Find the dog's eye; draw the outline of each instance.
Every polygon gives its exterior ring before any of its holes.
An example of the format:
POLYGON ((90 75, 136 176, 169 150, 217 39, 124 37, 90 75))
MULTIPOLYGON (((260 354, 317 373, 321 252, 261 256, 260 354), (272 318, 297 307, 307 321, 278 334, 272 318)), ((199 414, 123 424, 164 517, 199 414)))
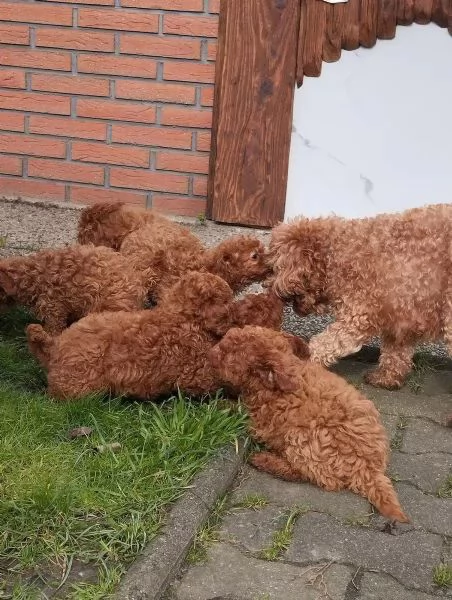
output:
POLYGON ((256 260, 258 257, 258 252, 256 251, 254 252, 250 255, 250 257, 252 260, 256 260))

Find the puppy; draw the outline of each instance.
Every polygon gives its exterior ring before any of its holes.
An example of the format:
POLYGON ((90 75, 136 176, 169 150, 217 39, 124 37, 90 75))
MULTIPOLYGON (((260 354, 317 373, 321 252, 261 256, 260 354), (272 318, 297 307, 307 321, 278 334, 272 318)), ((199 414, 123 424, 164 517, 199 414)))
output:
POLYGON ((270 246, 270 262, 274 268, 273 289, 282 298, 294 301, 294 309, 301 315, 331 311, 337 320, 323 332, 311 339, 310 346, 312 359, 326 365, 332 364, 339 358, 356 352, 373 336, 381 336, 381 353, 378 368, 366 375, 366 380, 373 385, 388 388, 400 388, 412 368, 412 356, 418 341, 442 338, 452 350, 452 310, 451 253, 452 205, 436 205, 407 211, 399 214, 382 214, 374 218, 349 220, 337 217, 312 219, 300 218, 290 223, 280 225, 273 230, 270 246))
MULTIPOLYGON (((95 392, 110 392, 150 399, 173 392, 179 388, 190 394, 198 395, 216 391, 220 386, 208 360, 208 351, 237 320, 247 321, 247 309, 254 320, 256 311, 253 301, 248 300, 245 307, 239 308, 244 299, 233 303, 233 292, 223 279, 208 273, 193 272, 183 276, 173 287, 165 292, 161 305, 152 310, 96 314, 90 315, 74 324, 57 338, 52 338, 38 325, 30 325, 26 331, 30 350, 48 371, 49 394, 60 400, 80 397, 95 392)), ((300 342, 295 339, 289 341, 296 350, 300 342)))
POLYGON ((293 354, 290 344, 280 333, 263 328, 246 326, 242 329, 231 329, 211 351, 210 360, 220 379, 241 391, 250 415, 252 430, 257 439, 265 443, 269 450, 251 456, 251 463, 259 469, 290 481, 309 481, 329 490, 349 489, 369 499, 384 516, 396 521, 409 522, 401 508, 391 482, 385 474, 389 451, 388 440, 374 405, 340 377, 309 361, 301 361, 293 354))
POLYGON ((42 321, 45 329, 50 335, 56 335, 62 332, 69 324, 92 312, 137 310, 143 307, 145 292, 143 278, 151 279, 150 273, 141 274, 131 270, 127 259, 108 248, 89 246, 74 246, 55 250, 45 250, 31 255, 8 258, 0 261, 0 304, 15 303, 28 307, 42 321))

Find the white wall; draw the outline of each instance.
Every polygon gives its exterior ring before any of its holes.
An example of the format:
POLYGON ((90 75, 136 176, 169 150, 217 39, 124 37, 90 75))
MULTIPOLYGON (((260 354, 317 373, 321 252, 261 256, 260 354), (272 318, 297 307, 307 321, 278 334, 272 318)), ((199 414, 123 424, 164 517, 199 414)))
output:
POLYGON ((369 216, 379 212, 400 210, 429 203, 452 202, 452 37, 444 30, 432 24, 398 28, 395 40, 379 41, 374 48, 342 53, 339 63, 324 64, 321 78, 305 78, 302 87, 296 91, 286 207, 286 219, 297 215, 318 216, 334 213, 347 217, 369 216))

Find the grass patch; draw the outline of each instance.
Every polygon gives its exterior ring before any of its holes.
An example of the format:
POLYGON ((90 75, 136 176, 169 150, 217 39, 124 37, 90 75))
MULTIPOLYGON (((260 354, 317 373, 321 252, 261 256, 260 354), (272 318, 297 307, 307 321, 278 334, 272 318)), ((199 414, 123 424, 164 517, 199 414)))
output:
POLYGON ((452 474, 450 474, 437 490, 437 495, 442 498, 452 498, 452 474))
POLYGON ((306 513, 308 509, 305 507, 294 507, 286 513, 286 519, 282 527, 273 534, 272 544, 260 552, 260 558, 270 561, 275 561, 287 550, 293 537, 293 530, 297 520, 301 515, 306 513))
POLYGON ((66 595, 58 597, 92 600, 104 598, 111 592, 126 567, 158 531, 164 520, 168 505, 182 495, 196 473, 219 448, 234 441, 244 431, 246 418, 241 410, 232 410, 222 405, 219 398, 198 402, 179 396, 159 405, 152 403, 130 403, 118 398, 109 399, 89 398, 73 403, 55 403, 45 396, 45 376, 26 350, 23 328, 29 320, 25 312, 15 310, 0 317, 0 596, 31 599, 37 573, 48 585, 65 585, 66 595), (97 583, 69 585, 71 565, 85 563, 100 566, 97 583), (93 428, 92 436, 69 441, 68 431, 81 426, 93 428), (119 452, 96 453, 92 447, 116 442, 122 444, 119 452), (50 569, 53 573, 51 583, 45 575, 50 569))
POLYGON ((218 500, 211 514, 205 524, 198 531, 192 546, 187 556, 187 562, 191 564, 198 564, 206 561, 208 547, 218 540, 218 527, 224 514, 226 513, 227 495, 218 500))
POLYGON ((409 388, 413 393, 418 394, 422 392, 424 383, 427 376, 437 371, 441 364, 438 358, 433 357, 425 353, 417 353, 413 359, 413 368, 407 379, 407 384, 409 388))
POLYGON ((452 587, 452 564, 447 564, 443 563, 436 566, 433 571, 433 581, 437 586, 445 588, 446 587, 452 587))
POLYGON ((269 503, 268 499, 264 496, 259 494, 248 494, 239 502, 234 505, 233 509, 246 509, 259 510, 267 506, 269 503))
POLYGON ((403 440, 404 432, 408 424, 407 419, 403 417, 399 417, 398 423, 397 424, 396 431, 390 443, 390 448, 393 450, 397 450, 401 448, 403 440))

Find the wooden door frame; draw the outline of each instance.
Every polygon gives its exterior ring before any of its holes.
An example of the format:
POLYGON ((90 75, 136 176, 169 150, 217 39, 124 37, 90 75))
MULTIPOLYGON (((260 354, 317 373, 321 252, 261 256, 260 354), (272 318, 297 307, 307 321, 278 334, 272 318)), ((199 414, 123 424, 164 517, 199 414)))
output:
POLYGON ((223 0, 221 4, 217 58, 207 210, 207 217, 216 221, 252 226, 271 227, 284 218, 295 87, 297 79, 297 48, 299 32, 300 0, 223 0))

